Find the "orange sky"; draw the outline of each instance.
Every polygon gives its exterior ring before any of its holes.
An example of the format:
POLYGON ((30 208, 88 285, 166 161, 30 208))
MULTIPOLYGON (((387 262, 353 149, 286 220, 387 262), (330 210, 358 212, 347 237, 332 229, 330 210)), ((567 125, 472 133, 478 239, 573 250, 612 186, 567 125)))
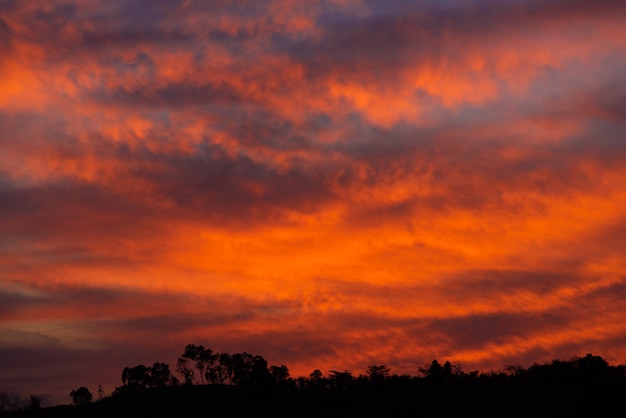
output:
POLYGON ((524 365, 593 352, 616 364, 626 362, 626 99, 626 4, 620 1, 378 1, 374 0, 168 1, 137 0, 122 2, 58 0, 46 2, 0 2, 0 391, 41 394, 50 402, 70 402, 66 393, 81 385, 113 391, 123 367, 163 361, 173 366, 187 343, 203 344, 218 352, 262 354, 271 364, 286 364, 294 376, 335 369, 364 373, 368 365, 386 363, 394 373, 417 374, 417 369, 435 358, 461 363, 464 369, 497 370, 513 362, 524 365))

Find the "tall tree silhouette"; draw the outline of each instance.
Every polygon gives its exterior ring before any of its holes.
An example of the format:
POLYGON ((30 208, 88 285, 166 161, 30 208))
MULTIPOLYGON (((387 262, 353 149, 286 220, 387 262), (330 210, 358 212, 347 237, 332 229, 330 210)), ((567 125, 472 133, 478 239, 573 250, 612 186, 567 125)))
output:
POLYGON ((182 375, 185 385, 189 385, 193 384, 194 376, 194 371, 192 367, 190 367, 190 363, 189 359, 183 357, 179 357, 177 361, 177 371, 182 375))
POLYGON ((206 348, 202 345, 188 344, 185 348, 184 352, 180 357, 177 364, 179 370, 187 383, 193 379, 193 374, 189 372, 189 365, 188 361, 190 361, 198 372, 200 379, 200 384, 205 384, 205 377, 210 374, 209 370, 212 368, 217 359, 217 355, 214 355, 212 350, 206 348))
POLYGON ((214 382, 219 384, 226 383, 232 383, 232 360, 231 356, 227 353, 220 353, 217 361, 213 368, 214 378, 214 382))

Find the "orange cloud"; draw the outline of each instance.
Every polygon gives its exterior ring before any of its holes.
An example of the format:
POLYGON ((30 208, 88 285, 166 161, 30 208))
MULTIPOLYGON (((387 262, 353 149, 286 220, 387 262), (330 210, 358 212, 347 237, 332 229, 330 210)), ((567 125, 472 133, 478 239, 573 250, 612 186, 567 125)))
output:
POLYGON ((613 362, 625 362, 623 307, 626 186, 624 134, 623 42, 622 3, 591 4, 579 1, 441 4, 357 1, 295 2, 275 1, 254 3, 128 2, 117 5, 77 1, 39 5, 12 3, 0 7, 0 189, 0 353, 3 387, 24 391, 52 391, 50 378, 43 376, 36 387, 19 378, 17 366, 29 368, 27 357, 48 348, 46 372, 55 375, 71 358, 81 365, 64 383, 118 385, 118 370, 135 362, 167 361, 172 365, 185 343, 200 342, 218 351, 259 353, 273 363, 289 365, 292 375, 307 375, 314 369, 348 369, 357 374, 373 363, 387 363, 396 373, 412 373, 435 357, 462 362, 467 368, 495 369, 514 362, 529 363, 594 352, 613 362), (92 374, 94 355, 106 358, 96 376, 92 374))

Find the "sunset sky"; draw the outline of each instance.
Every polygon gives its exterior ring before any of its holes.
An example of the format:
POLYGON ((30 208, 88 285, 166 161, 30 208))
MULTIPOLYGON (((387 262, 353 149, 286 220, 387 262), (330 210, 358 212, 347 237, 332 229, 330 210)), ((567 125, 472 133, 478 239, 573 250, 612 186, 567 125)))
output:
POLYGON ((626 2, 619 0, 421 0, 126 0, 0 1, 0 391, 43 395, 49 403, 70 403, 69 390, 85 385, 95 394, 100 383, 108 394, 120 384, 123 367, 164 361, 173 368, 187 343, 201 344, 219 352, 260 354, 271 364, 286 364, 294 376, 335 369, 363 373, 370 364, 387 364, 393 373, 417 375, 417 369, 435 358, 463 364, 463 370, 497 370, 512 362, 524 365, 593 353, 616 365, 626 363, 626 2))

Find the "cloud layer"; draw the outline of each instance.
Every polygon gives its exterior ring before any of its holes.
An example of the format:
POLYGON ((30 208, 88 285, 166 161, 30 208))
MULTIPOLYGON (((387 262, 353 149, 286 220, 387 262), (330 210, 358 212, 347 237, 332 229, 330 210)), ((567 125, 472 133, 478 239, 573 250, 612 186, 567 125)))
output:
POLYGON ((273 1, 129 1, 116 4, 101 1, 62 0, 38 4, 0 0, 0 260, 0 388, 48 395, 53 403, 81 384, 113 390, 123 366, 161 361, 173 364, 186 343, 201 343, 217 351, 263 354, 271 364, 288 364, 293 376, 339 368, 361 373, 371 364, 385 363, 396 373, 412 373, 435 357, 462 362, 465 368, 498 369, 511 362, 529 363, 593 352, 614 363, 626 363, 624 312, 626 281, 626 83, 626 5, 620 1, 513 1, 424 2, 348 0, 273 1))

